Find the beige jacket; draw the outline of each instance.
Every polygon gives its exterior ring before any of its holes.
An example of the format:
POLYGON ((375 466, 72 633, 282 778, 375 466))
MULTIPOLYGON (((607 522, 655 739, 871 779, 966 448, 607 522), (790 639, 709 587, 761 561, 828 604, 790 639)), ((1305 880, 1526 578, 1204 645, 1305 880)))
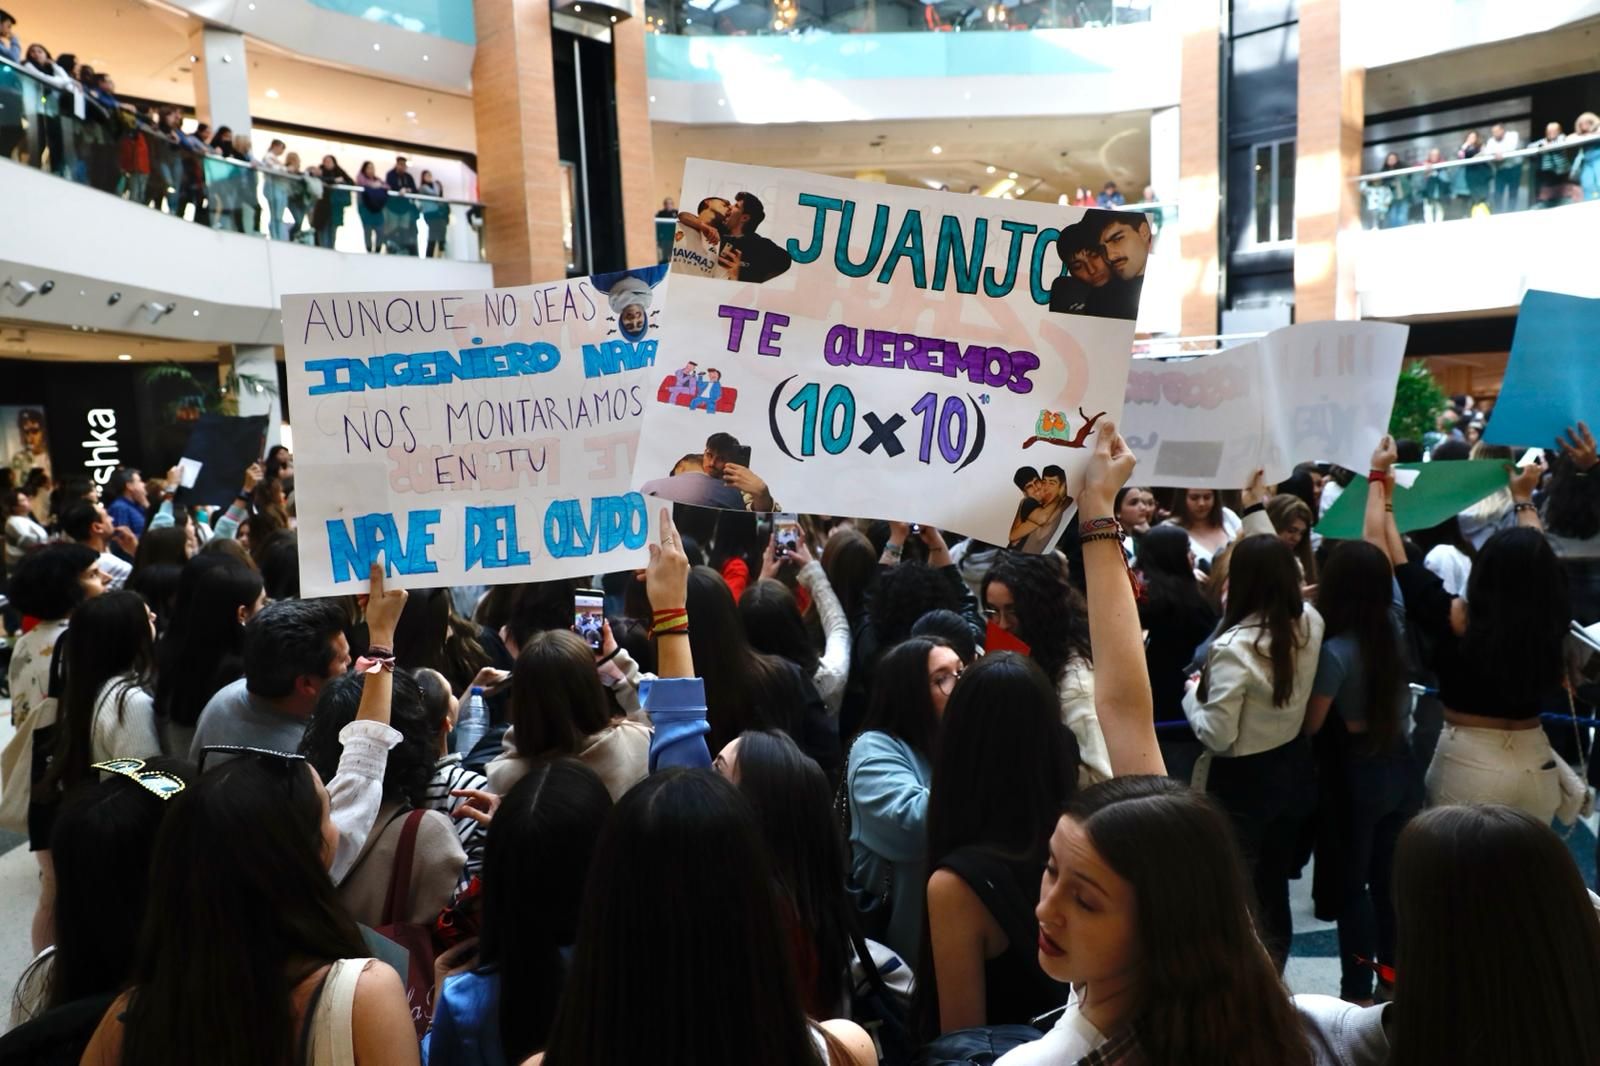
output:
MULTIPOLYGON (((430 925, 449 902, 467 859, 450 817, 440 811, 425 811, 418 828, 411 872, 409 910, 404 914, 394 916, 397 921, 430 925)), ((406 817, 399 803, 390 801, 380 807, 373 831, 352 869, 338 887, 338 894, 348 913, 358 922, 375 928, 383 923, 383 910, 406 817)))
MULTIPOLYGON (((618 719, 605 729, 584 739, 582 747, 572 756, 597 773, 615 801, 648 774, 648 759, 652 732, 648 721, 641 716, 618 719)), ((534 763, 517 752, 513 728, 505 734, 504 752, 485 767, 489 791, 504 796, 530 769, 534 763)))

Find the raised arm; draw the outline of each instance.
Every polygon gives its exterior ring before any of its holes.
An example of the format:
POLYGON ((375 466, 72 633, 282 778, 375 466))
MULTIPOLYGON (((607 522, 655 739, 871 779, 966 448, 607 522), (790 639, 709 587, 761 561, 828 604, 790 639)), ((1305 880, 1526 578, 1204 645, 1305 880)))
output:
POLYGON ((1398 567, 1407 561, 1403 541, 1396 525, 1393 512, 1393 481, 1392 468, 1397 458, 1397 451, 1393 438, 1385 434, 1372 454, 1363 524, 1363 539, 1383 550, 1394 566, 1398 567))
POLYGON ((1114 775, 1166 773, 1154 730, 1152 697, 1137 606, 1120 538, 1094 536, 1093 520, 1112 516, 1115 493, 1126 483, 1137 461, 1111 420, 1100 421, 1079 502, 1088 611, 1091 647, 1096 670, 1095 707, 1114 775))
POLYGON ((1507 467, 1510 489, 1514 502, 1517 525, 1543 530, 1543 525, 1538 510, 1532 502, 1532 496, 1544 472, 1543 466, 1536 462, 1520 468, 1507 467))
MULTIPOLYGON (((649 545, 649 561, 645 573, 646 592, 656 619, 669 622, 674 613, 686 618, 687 583, 689 564, 681 543, 681 537, 672 520, 670 508, 662 507, 660 514, 660 545, 649 545)), ((690 678, 695 676, 687 625, 676 632, 656 632, 658 678, 690 678)), ((673 629, 672 625, 660 625, 662 629, 673 629)))

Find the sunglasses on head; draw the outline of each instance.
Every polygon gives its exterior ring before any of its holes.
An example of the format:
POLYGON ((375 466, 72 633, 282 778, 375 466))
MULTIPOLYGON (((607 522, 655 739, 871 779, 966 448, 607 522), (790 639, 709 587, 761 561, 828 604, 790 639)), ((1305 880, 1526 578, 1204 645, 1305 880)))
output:
POLYGON ((232 756, 254 756, 266 761, 287 765, 296 761, 305 762, 305 756, 299 754, 243 745, 207 745, 202 750, 198 769, 203 775, 208 755, 221 754, 232 756))
POLYGON ((122 758, 92 764, 91 769, 112 773, 128 778, 150 793, 163 800, 169 799, 185 789, 187 783, 176 775, 163 771, 145 770, 146 763, 142 759, 122 758))

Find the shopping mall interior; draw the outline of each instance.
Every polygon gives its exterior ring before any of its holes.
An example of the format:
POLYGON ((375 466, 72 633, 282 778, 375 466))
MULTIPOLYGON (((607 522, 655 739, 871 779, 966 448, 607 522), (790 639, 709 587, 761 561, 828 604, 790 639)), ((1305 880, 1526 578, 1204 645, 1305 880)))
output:
MULTIPOLYGON (((1364 321, 1407 325, 1404 355, 1463 409, 1491 410, 1500 396, 1524 295, 1534 289, 1600 298, 1600 162, 1600 122, 1584 128, 1600 105, 1600 0, 479 0, 0 0, 0 420, 44 411, 56 473, 106 462, 161 472, 178 460, 189 424, 205 414, 268 415, 267 445, 293 445, 283 299, 293 293, 462 291, 553 282, 663 262, 698 194, 680 185, 690 159, 765 166, 897 187, 1068 208, 1099 206, 1144 213, 1154 239, 1134 333, 1134 363, 1220 352, 1296 323, 1364 321)), ((27 963, 37 870, 19 834, 5 834, 0 866, 0 989, 9 993, 27 963)), ((1292 883, 1295 938, 1285 974, 1292 992, 1338 993, 1340 934, 1314 913, 1310 873, 1292 883)), ((1580 818, 1571 850, 1594 884, 1594 818, 1580 818)))

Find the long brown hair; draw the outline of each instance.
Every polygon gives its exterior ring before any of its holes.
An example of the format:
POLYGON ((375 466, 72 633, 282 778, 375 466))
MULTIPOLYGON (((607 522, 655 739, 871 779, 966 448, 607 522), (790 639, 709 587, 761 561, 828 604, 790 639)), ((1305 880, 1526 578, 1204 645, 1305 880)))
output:
POLYGON ((1292 549, 1300 565, 1304 584, 1313 584, 1317 583, 1317 565, 1311 542, 1311 533, 1315 518, 1308 504, 1297 496, 1284 492, 1272 497, 1266 504, 1266 511, 1276 531, 1280 533, 1296 519, 1304 523, 1305 531, 1298 545, 1292 549))
POLYGON ((521 649, 513 671, 510 713, 518 753, 526 757, 577 754, 584 739, 605 730, 612 717, 609 701, 596 673, 594 653, 583 639, 569 630, 546 630, 535 633, 521 649))
MULTIPOLYGON (((1266 656, 1270 660, 1274 706, 1286 705, 1294 690, 1295 653, 1303 641, 1297 627, 1305 608, 1301 599, 1299 573, 1293 553, 1276 535, 1260 534, 1236 542, 1231 549, 1228 601, 1220 627, 1223 633, 1259 615, 1253 625, 1259 627, 1252 648, 1261 654, 1263 641, 1267 642, 1266 656)), ((1203 677, 1198 697, 1206 700, 1209 676, 1203 677)))
POLYGON ((1550 1066, 1586 1066, 1600 1059, 1600 923, 1570 851, 1548 826, 1519 810, 1505 806, 1438 807, 1418 815, 1401 834, 1396 851, 1394 882, 1398 937, 1395 990, 1389 1016, 1393 1024, 1390 1066, 1487 1066, 1519 1061, 1550 1066), (1464 1016, 1472 989, 1495 988, 1493 1000, 1464 1016))
POLYGON ((1309 1066, 1312 1060, 1300 1019, 1256 930, 1249 903, 1254 897, 1229 821, 1210 798, 1164 776, 1117 777, 1079 792, 1064 812, 1082 828, 1102 860, 1135 890, 1138 951, 1139 1008, 1134 1024, 1147 1066, 1309 1066))

